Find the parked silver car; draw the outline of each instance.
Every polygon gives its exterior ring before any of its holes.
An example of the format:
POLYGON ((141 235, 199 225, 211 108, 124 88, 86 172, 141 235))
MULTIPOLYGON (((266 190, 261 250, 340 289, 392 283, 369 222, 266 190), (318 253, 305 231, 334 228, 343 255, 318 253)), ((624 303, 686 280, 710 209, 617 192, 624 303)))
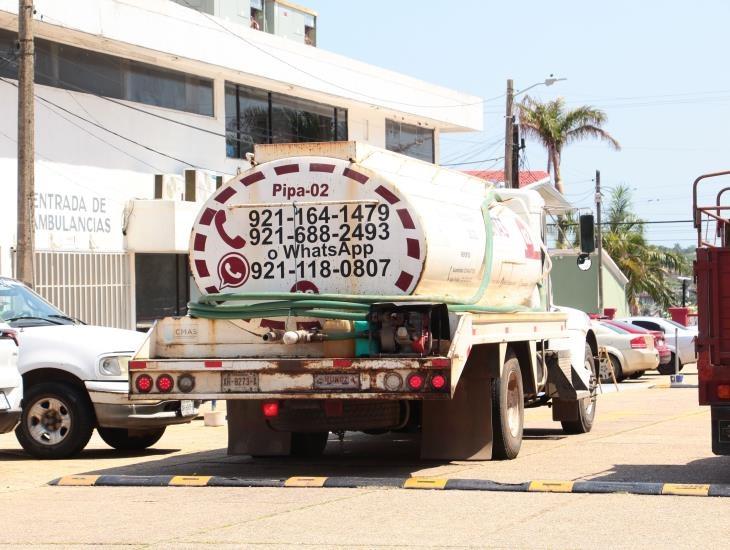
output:
POLYGON ((679 366, 680 370, 686 363, 695 363, 697 359, 695 344, 697 333, 697 327, 686 327, 669 319, 654 317, 635 316, 621 320, 649 330, 658 330, 664 333, 667 346, 672 350, 672 355, 670 364, 674 366, 675 340, 675 335, 678 342, 679 356, 679 366))
MULTIPOLYGON (((645 371, 656 369, 659 364, 659 354, 654 345, 654 337, 650 334, 636 334, 628 332, 616 326, 594 320, 592 323, 599 346, 607 349, 617 381, 621 381, 627 378, 639 378, 645 371)), ((601 364, 599 370, 599 376, 603 382, 611 382, 610 372, 606 365, 601 364)))

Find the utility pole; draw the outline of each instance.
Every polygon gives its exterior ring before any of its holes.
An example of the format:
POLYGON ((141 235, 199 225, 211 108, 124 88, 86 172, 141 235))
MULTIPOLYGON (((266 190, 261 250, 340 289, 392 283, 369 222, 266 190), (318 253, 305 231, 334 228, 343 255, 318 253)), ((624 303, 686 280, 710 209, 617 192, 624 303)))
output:
POLYGON ((33 16, 33 0, 19 0, 19 60, 18 89, 17 170, 18 174, 17 211, 16 278, 32 288, 34 284, 33 262, 34 258, 34 111, 34 44, 32 24, 33 16))
POLYGON ((602 198, 601 194, 600 171, 596 169, 595 184, 596 221, 597 247, 597 258, 598 280, 598 304, 599 314, 603 314, 604 309, 603 296, 603 283, 602 260, 602 236, 601 213, 601 208, 602 198))
POLYGON ((514 154, 513 131, 513 117, 514 85, 512 79, 507 79, 505 127, 505 143, 504 166, 504 179, 505 187, 509 188, 513 186, 513 172, 512 159, 514 154))
POLYGON ((520 187, 519 182, 519 154, 520 150, 519 131, 519 127, 517 123, 513 121, 512 126, 512 138, 513 143, 511 155, 512 173, 511 187, 516 189, 520 187))

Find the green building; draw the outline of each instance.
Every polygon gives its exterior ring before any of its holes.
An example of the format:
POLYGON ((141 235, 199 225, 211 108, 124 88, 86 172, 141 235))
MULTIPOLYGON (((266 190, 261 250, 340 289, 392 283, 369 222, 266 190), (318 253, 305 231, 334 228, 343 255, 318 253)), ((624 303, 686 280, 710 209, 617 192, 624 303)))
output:
MULTIPOLYGON (((556 305, 572 307, 588 313, 600 313, 598 303, 598 271, 597 252, 591 255, 592 265, 587 271, 581 271, 577 265, 578 251, 569 249, 554 249, 549 252, 553 263, 551 274, 553 303, 556 305)), ((628 280, 608 254, 603 250, 603 300, 604 308, 616 308, 616 317, 630 316, 625 290, 628 280)))

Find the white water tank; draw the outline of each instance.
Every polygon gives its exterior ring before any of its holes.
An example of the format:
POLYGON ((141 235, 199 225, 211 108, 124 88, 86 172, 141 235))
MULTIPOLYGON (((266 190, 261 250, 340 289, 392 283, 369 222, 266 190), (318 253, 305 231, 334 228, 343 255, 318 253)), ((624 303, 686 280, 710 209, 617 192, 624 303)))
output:
POLYGON ((510 190, 500 199, 490 184, 465 174, 356 142, 270 145, 256 146, 254 167, 227 182, 205 203, 194 224, 190 241, 191 270, 202 293, 292 291, 383 296, 406 295, 434 296, 492 306, 538 305, 537 285, 543 276, 540 231, 542 200, 537 192, 510 190))

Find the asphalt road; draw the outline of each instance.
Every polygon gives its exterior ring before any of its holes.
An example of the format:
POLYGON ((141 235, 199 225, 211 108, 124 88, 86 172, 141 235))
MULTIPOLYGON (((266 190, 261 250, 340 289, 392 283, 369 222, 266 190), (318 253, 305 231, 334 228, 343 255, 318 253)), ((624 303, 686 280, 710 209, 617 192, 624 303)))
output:
POLYGON ((107 447, 95 434, 86 451, 73 460, 43 462, 30 459, 21 451, 12 434, 0 436, 0 545, 47 547, 198 547, 211 545, 237 547, 493 547, 719 547, 730 538, 730 499, 706 497, 405 490, 377 488, 354 489, 190 487, 50 487, 48 480, 72 474, 170 475, 217 475, 264 479, 309 476, 401 477, 424 476, 516 482, 545 479, 730 484, 730 457, 714 457, 709 448, 709 410, 697 406, 697 389, 669 389, 667 377, 648 375, 641 380, 624 382, 617 393, 609 387, 598 403, 598 420, 591 434, 565 437, 546 408, 528 410, 525 442, 517 460, 501 462, 425 462, 417 459, 417 440, 405 435, 368 436, 349 433, 342 444, 332 436, 324 457, 315 461, 226 457, 226 428, 204 427, 202 421, 171 428, 154 448, 145 453, 120 455, 107 447))

